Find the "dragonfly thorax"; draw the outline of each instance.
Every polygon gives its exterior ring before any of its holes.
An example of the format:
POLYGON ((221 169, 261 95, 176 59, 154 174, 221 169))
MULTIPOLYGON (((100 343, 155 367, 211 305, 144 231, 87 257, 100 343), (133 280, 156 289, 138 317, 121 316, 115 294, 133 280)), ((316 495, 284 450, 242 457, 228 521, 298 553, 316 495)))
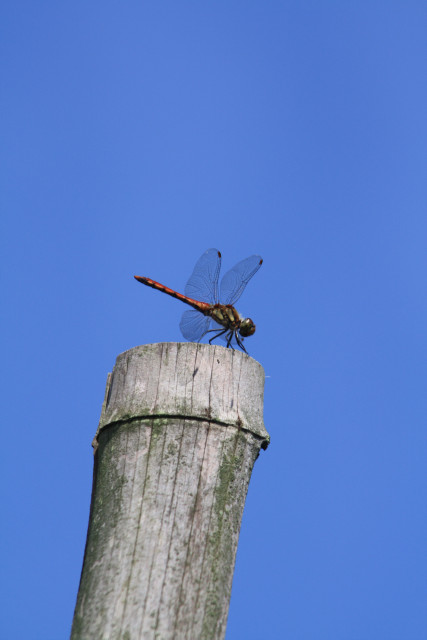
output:
POLYGON ((215 304, 211 309, 209 314, 215 322, 227 329, 237 332, 238 331, 242 337, 247 337, 254 334, 256 327, 252 320, 249 318, 241 318, 236 309, 231 305, 225 305, 215 304))
POLYGON ((234 307, 229 305, 214 304, 211 308, 209 314, 215 322, 227 329, 238 329, 241 323, 240 315, 234 307))

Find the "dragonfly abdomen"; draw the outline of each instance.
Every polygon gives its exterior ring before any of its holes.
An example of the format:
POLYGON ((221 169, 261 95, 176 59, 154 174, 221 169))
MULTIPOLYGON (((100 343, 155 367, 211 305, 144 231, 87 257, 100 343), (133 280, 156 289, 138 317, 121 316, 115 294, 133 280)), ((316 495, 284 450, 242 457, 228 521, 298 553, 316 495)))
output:
POLYGON ((196 309, 205 315, 209 315, 209 312, 212 307, 210 304, 203 302, 195 300, 177 292, 170 288, 158 282, 146 277, 138 276, 133 276, 136 280, 152 288, 156 289, 165 293, 179 300, 180 300, 196 309))

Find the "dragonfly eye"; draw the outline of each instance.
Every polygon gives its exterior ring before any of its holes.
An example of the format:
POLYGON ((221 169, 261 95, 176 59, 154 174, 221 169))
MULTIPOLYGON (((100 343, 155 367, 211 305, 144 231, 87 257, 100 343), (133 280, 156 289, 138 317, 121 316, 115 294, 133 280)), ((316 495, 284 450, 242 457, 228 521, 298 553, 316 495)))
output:
POLYGON ((252 335, 255 333, 256 327, 252 320, 250 318, 246 318, 241 321, 239 329, 239 333, 243 336, 241 337, 247 337, 252 335))

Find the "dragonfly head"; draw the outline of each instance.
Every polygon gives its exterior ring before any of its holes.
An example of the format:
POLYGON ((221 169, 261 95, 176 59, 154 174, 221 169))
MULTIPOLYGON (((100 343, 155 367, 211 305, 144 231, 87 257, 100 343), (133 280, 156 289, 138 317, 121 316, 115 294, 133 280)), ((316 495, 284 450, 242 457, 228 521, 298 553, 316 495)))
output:
POLYGON ((256 327, 253 321, 249 318, 244 318, 241 322, 239 328, 239 332, 242 337, 247 337, 252 335, 255 333, 256 327))

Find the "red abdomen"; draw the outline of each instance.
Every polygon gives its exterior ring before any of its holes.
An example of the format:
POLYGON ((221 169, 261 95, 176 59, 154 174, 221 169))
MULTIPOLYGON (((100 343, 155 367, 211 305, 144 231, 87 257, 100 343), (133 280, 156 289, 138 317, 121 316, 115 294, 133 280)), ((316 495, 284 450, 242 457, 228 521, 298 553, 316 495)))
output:
POLYGON ((198 310, 205 315, 209 315, 208 314, 212 307, 209 303, 198 301, 188 297, 173 290, 158 282, 146 277, 134 276, 136 280, 146 285, 163 292, 175 298, 180 300, 198 310))

